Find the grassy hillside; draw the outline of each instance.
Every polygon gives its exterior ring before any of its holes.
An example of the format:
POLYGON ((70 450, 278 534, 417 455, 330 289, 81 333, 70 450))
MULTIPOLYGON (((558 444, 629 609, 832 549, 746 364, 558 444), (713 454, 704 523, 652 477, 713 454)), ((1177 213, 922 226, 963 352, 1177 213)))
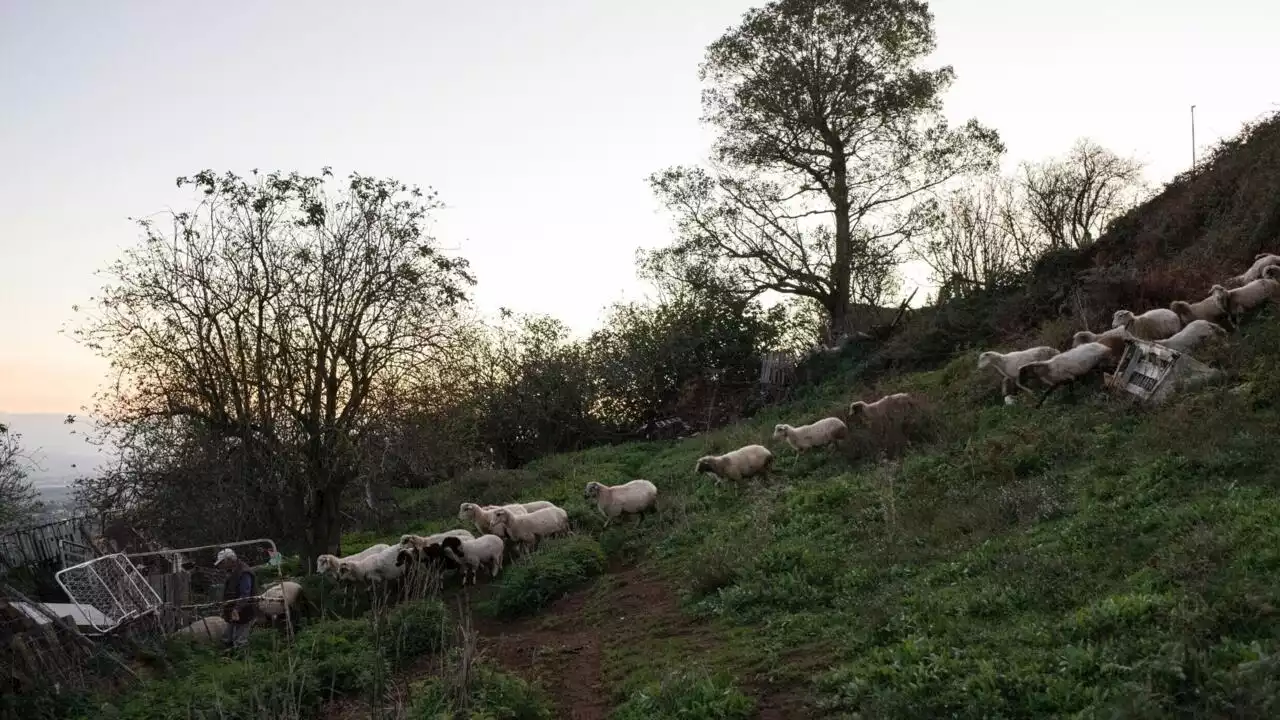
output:
MULTIPOLYGON (((1131 408, 1098 393, 1036 409, 999 405, 994 379, 976 376, 967 355, 937 371, 901 376, 885 384, 926 393, 936 401, 936 434, 893 461, 817 453, 800 458, 781 448, 778 472, 770 482, 721 487, 691 472, 697 456, 765 439, 773 422, 811 420, 846 404, 852 383, 835 380, 799 403, 716 433, 676 443, 636 444, 549 458, 517 473, 487 474, 477 486, 466 478, 413 498, 422 516, 447 519, 463 497, 484 502, 512 497, 549 499, 565 505, 586 534, 597 530, 579 494, 585 482, 649 478, 663 491, 662 520, 650 527, 609 528, 598 539, 616 568, 636 563, 652 569, 679 599, 680 609, 709 625, 715 637, 711 644, 638 630, 626 640, 643 647, 607 647, 605 673, 616 703, 676 665, 727 672, 742 686, 790 690, 812 713, 872 717, 1019 717, 1084 713, 1088 717, 1267 716, 1280 709, 1277 651, 1280 647, 1280 535, 1277 461, 1280 337, 1273 316, 1251 322, 1217 358, 1235 370, 1237 390, 1209 389, 1157 410, 1131 408)), ((513 572, 500 581, 496 596, 520 581, 513 572)), ((595 590, 607 598, 607 580, 595 590)))

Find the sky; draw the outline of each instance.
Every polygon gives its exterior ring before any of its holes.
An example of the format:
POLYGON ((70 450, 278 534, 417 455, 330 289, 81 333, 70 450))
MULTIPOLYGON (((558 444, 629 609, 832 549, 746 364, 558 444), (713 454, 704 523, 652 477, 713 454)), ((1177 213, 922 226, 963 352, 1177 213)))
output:
MULTIPOLYGON (((647 175, 666 166, 704 160, 713 134, 701 125, 697 68, 705 48, 757 1, 728 0, 491 2, 280 0, 257 3, 202 3, 153 0, 0 0, 0 413, 78 412, 105 378, 107 364, 59 333, 102 282, 93 274, 137 240, 133 217, 190 204, 173 179, 207 168, 245 173, 254 168, 379 175, 437 189, 447 205, 432 230, 444 246, 467 256, 480 282, 473 295, 482 311, 509 308, 555 315, 583 335, 597 325, 607 305, 645 295, 634 273, 635 250, 671 241, 670 220, 648 190, 647 175)), ((951 64, 959 77, 946 99, 947 114, 957 123, 973 116, 999 130, 1008 147, 1005 166, 1062 153, 1082 135, 1147 162, 1149 180, 1162 184, 1191 163, 1190 104, 1196 104, 1197 140, 1202 150, 1280 104, 1274 80, 1280 49, 1274 38, 1280 6, 1260 0, 1118 0, 1053 3, 1000 0, 933 1, 939 47, 930 65, 951 64)), ((915 267, 906 286, 924 279, 915 267)))

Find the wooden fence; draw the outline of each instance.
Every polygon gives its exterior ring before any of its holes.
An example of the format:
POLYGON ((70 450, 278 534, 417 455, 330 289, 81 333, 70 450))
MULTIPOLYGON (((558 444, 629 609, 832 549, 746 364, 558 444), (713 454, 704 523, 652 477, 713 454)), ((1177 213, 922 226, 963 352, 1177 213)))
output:
POLYGON ((90 519, 84 516, 78 516, 57 521, 15 530, 0 536, 0 564, 9 568, 15 568, 31 565, 61 563, 61 541, 82 544, 90 544, 90 519))
POLYGON ((797 361, 795 357, 787 353, 776 351, 765 353, 761 359, 761 366, 760 383, 767 386, 783 386, 790 385, 794 380, 797 361))

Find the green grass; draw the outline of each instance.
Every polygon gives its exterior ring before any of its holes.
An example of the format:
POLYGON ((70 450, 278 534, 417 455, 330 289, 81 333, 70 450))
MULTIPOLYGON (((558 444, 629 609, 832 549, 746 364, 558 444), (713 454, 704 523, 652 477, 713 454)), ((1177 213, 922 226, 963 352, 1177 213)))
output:
POLYGON ((604 554, 596 540, 580 535, 544 541, 537 552, 505 567, 495 583, 494 594, 481 607, 482 612, 501 618, 511 618, 535 613, 603 571, 605 561, 604 554))
POLYGON ((408 720, 452 720, 462 716, 473 720, 552 720, 555 716, 549 701, 540 688, 514 675, 502 671, 484 662, 471 664, 469 686, 466 693, 459 693, 458 689, 440 678, 429 678, 416 684, 412 691, 412 703, 407 714, 408 720))
POLYGON ((725 677, 708 675, 704 673, 682 671, 673 673, 662 680, 648 684, 635 692, 611 715, 614 720, 750 720, 756 710, 755 703, 743 694, 725 677))
MULTIPOLYGON (((717 485, 692 473, 697 456, 766 440, 774 422, 808 422, 839 409, 855 392, 849 375, 741 424, 683 441, 627 444, 542 459, 505 484, 489 471, 484 486, 502 491, 484 501, 548 499, 567 507, 581 533, 596 534, 607 557, 643 563, 670 580, 685 612, 708 622, 722 646, 711 649, 670 644, 668 653, 614 653, 613 679, 659 678, 684 652, 739 680, 796 689, 824 715, 833 717, 1264 716, 1280 711, 1280 621, 1280 472, 1280 336, 1271 317, 1255 318, 1215 360, 1234 375, 1228 385, 1178 396, 1164 408, 1135 408, 1092 391, 1052 400, 1040 409, 1001 405, 997 379, 975 373, 969 354, 935 371, 881 380, 880 389, 923 391, 936 409, 931 426, 883 461, 858 432, 848 451, 796 454, 781 446, 771 482, 717 485), (659 486, 664 509, 656 522, 599 530, 600 523, 580 495, 588 480, 612 483, 644 476, 659 486)), ((506 577, 499 594, 514 593, 513 612, 542 607, 548 594, 522 589, 538 576, 531 564, 527 574, 506 577)), ((466 477, 407 497, 422 507, 453 507, 468 495, 466 477)), ((564 561, 556 554, 537 560, 556 568, 564 561)))

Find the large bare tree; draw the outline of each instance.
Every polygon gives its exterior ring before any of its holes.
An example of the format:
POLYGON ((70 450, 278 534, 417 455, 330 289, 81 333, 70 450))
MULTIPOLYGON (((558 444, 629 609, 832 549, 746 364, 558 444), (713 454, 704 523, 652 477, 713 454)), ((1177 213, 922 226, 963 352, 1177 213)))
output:
POLYGON ((771 291, 813 299, 825 309, 837 334, 845 331, 853 302, 879 303, 898 265, 900 246, 929 226, 928 191, 967 173, 990 171, 1002 149, 997 133, 972 120, 955 129, 943 117, 941 97, 955 77, 951 68, 922 69, 920 62, 935 49, 933 17, 920 0, 780 0, 748 12, 740 24, 709 46, 702 68, 704 119, 719 131, 709 168, 674 167, 651 176, 652 188, 677 218, 678 242, 657 252, 659 261, 690 264, 720 263, 748 295, 771 291))
POLYGON ((184 485, 194 507, 201 493, 218 496, 205 519, 209 533, 241 532, 248 514, 260 514, 287 547, 305 551, 307 558, 338 550, 342 495, 355 478, 376 397, 406 383, 445 347, 466 288, 474 283, 464 260, 443 255, 423 227, 439 204, 435 196, 396 181, 353 174, 336 189, 327 167, 319 176, 256 172, 249 178, 205 171, 177 183, 200 192, 194 209, 140 222, 144 240, 106 270, 109 280, 76 335, 110 361, 118 377, 99 399, 97 414, 123 447, 120 468, 88 488, 100 504, 137 505, 175 500, 175 485, 184 485))

